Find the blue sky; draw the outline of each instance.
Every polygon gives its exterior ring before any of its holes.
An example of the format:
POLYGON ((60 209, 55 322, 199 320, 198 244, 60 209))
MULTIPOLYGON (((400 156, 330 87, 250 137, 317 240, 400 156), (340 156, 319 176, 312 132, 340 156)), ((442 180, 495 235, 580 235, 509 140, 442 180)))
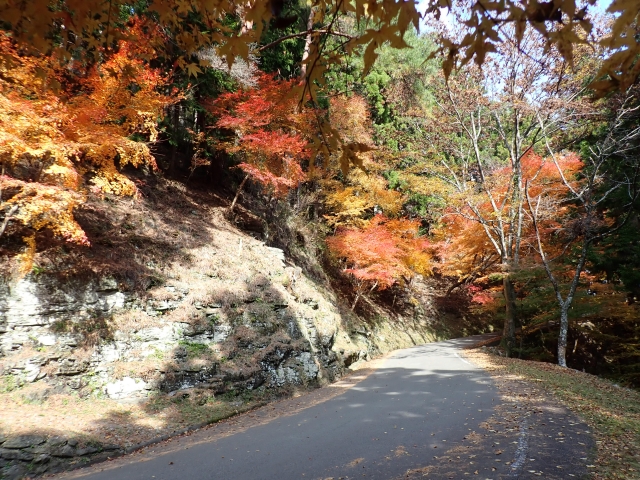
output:
MULTIPOLYGON (((604 13, 611 4, 613 0, 597 0, 595 6, 590 9, 592 13, 604 13)), ((427 6, 429 0, 418 0, 418 11, 423 13, 427 6)), ((447 12, 443 10, 443 15, 440 17, 443 21, 448 23, 448 18, 447 12)))

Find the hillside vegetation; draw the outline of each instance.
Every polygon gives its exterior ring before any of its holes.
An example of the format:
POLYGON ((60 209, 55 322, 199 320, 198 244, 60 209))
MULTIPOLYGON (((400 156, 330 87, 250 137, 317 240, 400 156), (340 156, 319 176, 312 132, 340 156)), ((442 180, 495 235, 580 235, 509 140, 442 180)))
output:
MULTIPOLYGON (((640 289, 640 160, 639 11, 634 2, 616 1, 604 13, 598 5, 557 2, 451 2, 445 10, 434 0, 420 13, 412 2, 251 2, 241 7, 229 2, 109 2, 37 2, 8 2, 0 7, 0 301, 0 398, 13 420, 0 419, 0 436, 44 428, 37 418, 19 425, 18 420, 44 403, 58 409, 47 436, 65 428, 94 442, 128 423, 133 444, 189 424, 219 418, 277 396, 334 380, 364 360, 394 348, 453 336, 492 331, 500 333, 499 355, 549 362, 609 378, 631 388, 640 387, 640 355, 637 324, 640 289), (90 399, 100 406, 81 414, 90 399)), ((8 459, 5 468, 24 468, 19 459, 8 459)))

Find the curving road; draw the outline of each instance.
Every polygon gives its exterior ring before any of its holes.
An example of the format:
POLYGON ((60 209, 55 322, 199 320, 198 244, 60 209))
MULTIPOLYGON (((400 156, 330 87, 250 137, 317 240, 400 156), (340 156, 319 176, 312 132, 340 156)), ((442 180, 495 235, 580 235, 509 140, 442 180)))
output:
POLYGON ((367 478, 381 479, 425 477, 434 478, 578 478, 586 472, 587 454, 592 445, 585 427, 557 406, 532 412, 519 412, 517 403, 506 413, 495 407, 503 403, 491 377, 459 356, 458 349, 478 341, 479 336, 419 346, 394 352, 379 364, 366 378, 319 401, 312 396, 303 396, 297 399, 290 412, 260 421, 262 409, 248 415, 254 422, 243 425, 242 415, 231 425, 215 425, 195 433, 108 463, 66 474, 62 478, 89 478, 93 480, 121 480, 302 479, 344 479, 367 478), (559 438, 548 427, 556 421, 566 429, 559 438))

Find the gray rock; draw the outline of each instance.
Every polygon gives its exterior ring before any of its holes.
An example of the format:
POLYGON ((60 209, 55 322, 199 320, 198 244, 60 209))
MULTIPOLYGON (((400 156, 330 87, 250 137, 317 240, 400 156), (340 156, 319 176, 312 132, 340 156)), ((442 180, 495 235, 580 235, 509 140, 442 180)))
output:
POLYGON ((319 374, 319 368, 314 358, 309 352, 304 352, 299 355, 299 359, 302 365, 304 373, 307 379, 312 380, 317 378, 319 374))
POLYGON ((70 376, 77 375, 83 373, 87 370, 88 366, 88 362, 79 362, 75 359, 70 357, 71 358, 66 358, 60 361, 60 365, 58 370, 56 373, 57 375, 70 376))
POLYGON ((106 277, 100 280, 96 289, 96 292, 113 292, 118 290, 118 283, 114 278, 106 277))
POLYGON ((107 384, 104 389, 105 393, 111 398, 117 399, 121 399, 129 397, 146 389, 148 384, 142 380, 129 377, 124 377, 123 379, 107 384))
POLYGON ((9 467, 5 469, 2 473, 2 480, 20 480, 26 475, 27 471, 27 467, 21 464, 17 464, 9 467))
POLYGON ((214 336, 213 341, 216 343, 222 342, 229 336, 232 331, 233 330, 231 326, 223 325, 216 325, 214 329, 214 336))
POLYGON ((57 339, 56 335, 52 334, 46 334, 38 336, 37 335, 36 339, 38 343, 44 346, 53 346, 57 343, 57 339))
POLYGON ((42 436, 34 435, 20 435, 7 440, 3 443, 2 447, 8 449, 20 449, 43 444, 46 440, 46 438, 42 436))
POLYGON ((113 451, 120 450, 123 448, 122 447, 116 444, 103 444, 101 448, 102 451, 113 451))
POLYGON ((62 356, 62 352, 58 351, 54 351, 47 355, 47 359, 50 361, 55 361, 59 360, 62 356))
POLYGON ((97 352, 99 361, 109 363, 115 362, 121 358, 121 353, 116 342, 111 344, 106 344, 101 346, 97 352))
POLYGON ((67 444, 68 441, 66 437, 60 436, 53 436, 48 439, 47 444, 48 446, 55 447, 59 447, 67 444))
POLYGON ((60 336, 59 339, 60 343, 65 346, 70 347, 77 347, 78 343, 78 341, 76 337, 72 335, 66 335, 64 336, 60 336))
POLYGON ((71 458, 76 456, 76 449, 69 445, 64 445, 64 446, 53 448, 50 453, 53 456, 63 458, 71 458))
POLYGON ((203 323, 197 323, 195 324, 188 324, 183 330, 183 334, 186 336, 191 336, 191 337, 207 333, 211 334, 211 326, 203 323))
POLYGON ((67 441, 67 445, 68 445, 75 448, 76 447, 77 447, 79 443, 78 440, 74 439, 71 439, 67 441))
POLYGON ((36 456, 33 460, 34 463, 39 464, 46 463, 50 461, 51 457, 50 455, 46 454, 43 453, 36 456))
POLYGON ((150 306, 153 310, 160 312, 163 312, 176 309, 179 305, 180 302, 175 301, 163 300, 165 301, 151 303, 150 306))
POLYGON ((33 460, 34 456, 33 454, 24 451, 19 449, 10 449, 0 448, 0 457, 6 460, 17 460, 29 462, 33 460))
POLYGON ((82 378, 74 378, 66 382, 67 386, 72 389, 74 390, 78 390, 86 386, 86 382, 83 381, 82 378))
POLYGON ((35 476, 43 475, 49 471, 51 466, 48 461, 44 463, 38 464, 34 464, 34 468, 30 469, 30 475, 35 476))
POLYGON ((30 368, 29 369, 25 369, 25 381, 31 383, 35 382, 40 379, 45 377, 46 373, 40 371, 40 370, 41 369, 36 366, 30 366, 30 368))
POLYGON ((97 448, 90 446, 86 446, 88 447, 81 448, 77 450, 76 454, 79 456, 84 456, 93 454, 98 452, 99 451, 97 448))
POLYGON ((136 337, 142 342, 151 342, 160 340, 162 336, 162 329, 158 328, 146 328, 136 332, 136 337))

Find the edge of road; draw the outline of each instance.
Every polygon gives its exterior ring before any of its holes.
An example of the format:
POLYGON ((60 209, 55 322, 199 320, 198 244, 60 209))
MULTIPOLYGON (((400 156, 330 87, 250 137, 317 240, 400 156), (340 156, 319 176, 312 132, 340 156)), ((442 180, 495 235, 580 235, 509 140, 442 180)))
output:
MULTIPOLYGON (((244 409, 240 408, 223 418, 198 423, 135 445, 101 453, 82 463, 68 464, 56 472, 47 473, 44 477, 77 478, 93 473, 91 468, 101 464, 106 469, 117 468, 121 463, 106 463, 116 460, 127 461, 123 458, 136 454, 143 454, 143 450, 155 447, 166 449, 167 453, 183 446, 178 444, 172 449, 168 448, 168 442, 183 439, 185 443, 193 444, 218 439, 277 419, 295 414, 302 410, 324 402, 341 394, 367 378, 399 350, 392 350, 359 365, 332 383, 327 383, 316 388, 299 391, 292 395, 259 402, 244 409), (300 406, 300 400, 304 396, 304 406, 300 406), (217 427, 217 432, 211 431, 217 427)), ((499 340, 500 336, 495 333, 441 341, 456 343, 455 348, 461 352, 479 347, 499 340)), ((456 354, 459 359, 468 364, 460 355, 456 354)), ((431 345, 427 343, 413 346, 431 345)))
MULTIPOLYGON (((294 414, 301 410, 290 405, 301 397, 314 397, 311 402, 307 402, 304 408, 321 403, 338 395, 361 382, 378 369, 396 350, 385 353, 369 361, 361 363, 357 368, 351 370, 334 382, 328 383, 315 388, 301 391, 289 396, 259 402, 243 410, 239 409, 222 418, 198 423, 152 439, 138 444, 107 452, 102 452, 84 463, 70 464, 58 471, 45 474, 43 478, 72 474, 74 478, 86 475, 81 470, 134 454, 150 447, 156 446, 168 441, 183 437, 183 438, 217 425, 224 425, 231 420, 241 421, 262 408, 270 406, 274 409, 287 409, 287 413, 279 412, 275 415, 267 415, 262 422, 253 422, 249 425, 241 426, 240 431, 259 424, 267 423, 277 418, 294 414)), ((225 431, 221 436, 228 436, 225 431)), ((238 429, 232 432, 237 433, 238 429)))

